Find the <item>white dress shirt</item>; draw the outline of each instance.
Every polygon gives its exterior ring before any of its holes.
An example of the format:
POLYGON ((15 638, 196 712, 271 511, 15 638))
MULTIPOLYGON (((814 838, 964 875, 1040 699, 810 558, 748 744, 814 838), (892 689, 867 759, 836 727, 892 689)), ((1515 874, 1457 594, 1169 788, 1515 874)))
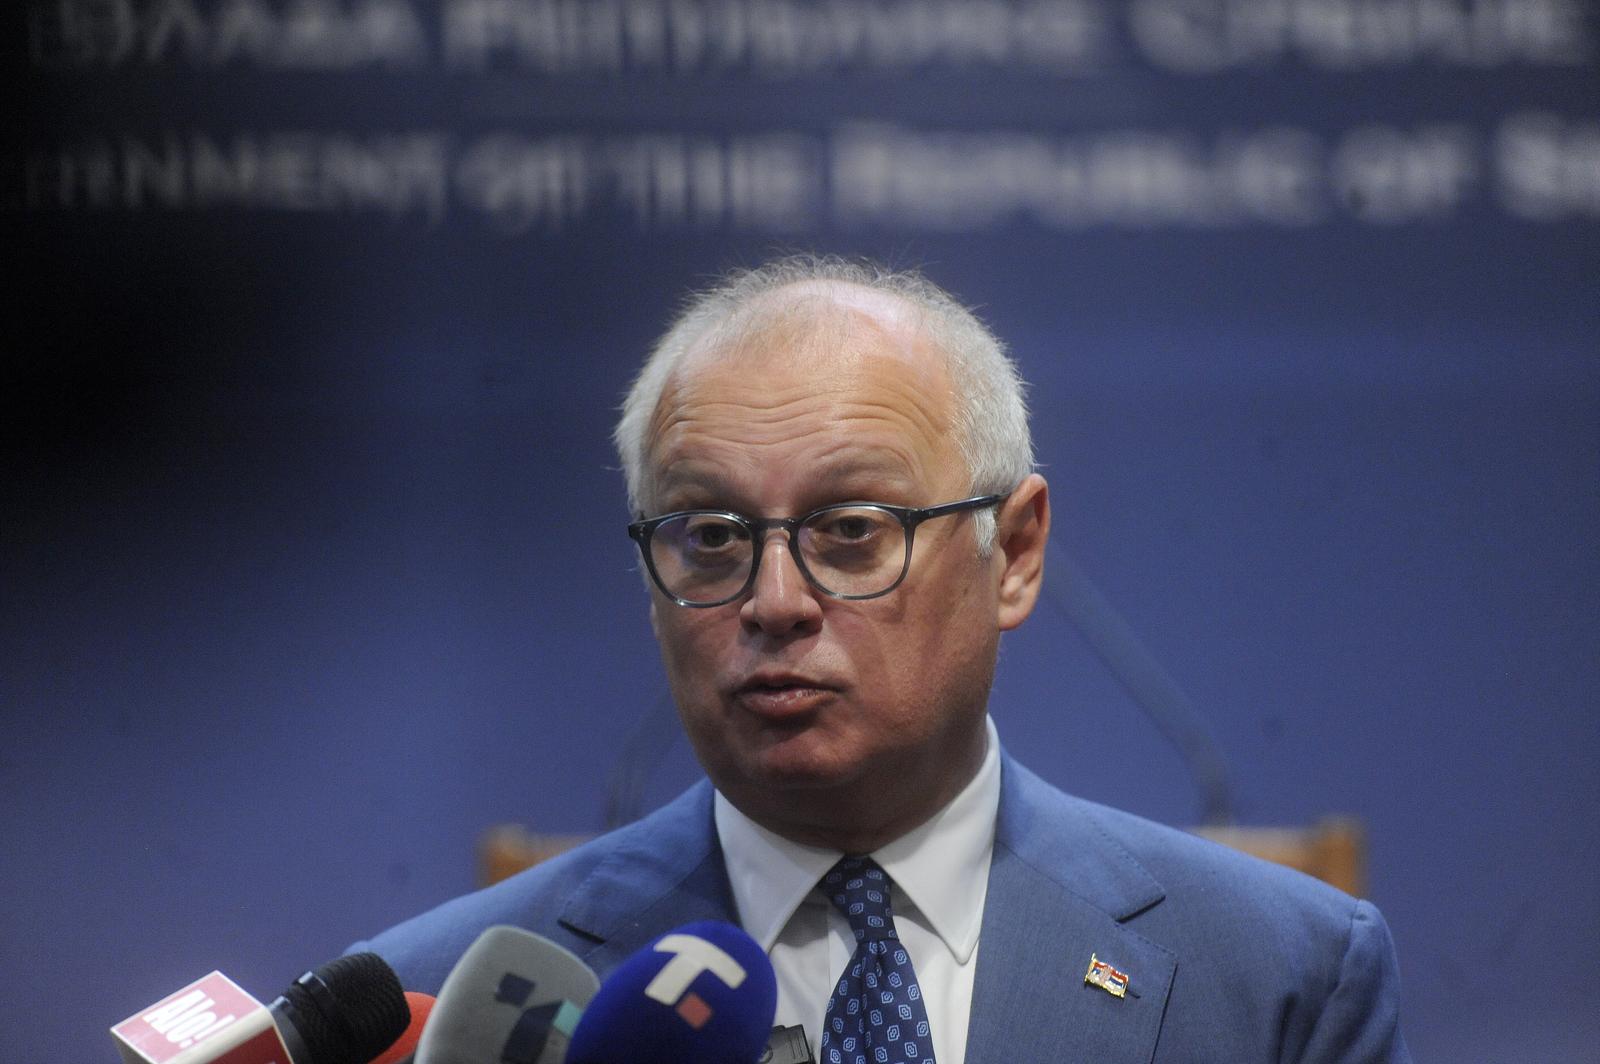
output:
MULTIPOLYGON (((992 719, 987 721, 987 750, 980 768, 966 788, 923 825, 870 854, 892 879, 891 904, 899 937, 910 955, 928 1014, 936 1064, 963 1064, 978 946, 999 801, 1000 781, 997 734, 992 719)), ((714 818, 742 927, 767 951, 776 972, 778 988, 777 1025, 803 1025, 814 1054, 818 1051, 827 1001, 857 946, 847 920, 815 886, 841 856, 841 852, 800 844, 779 836, 744 816, 719 791, 714 797, 714 818)))

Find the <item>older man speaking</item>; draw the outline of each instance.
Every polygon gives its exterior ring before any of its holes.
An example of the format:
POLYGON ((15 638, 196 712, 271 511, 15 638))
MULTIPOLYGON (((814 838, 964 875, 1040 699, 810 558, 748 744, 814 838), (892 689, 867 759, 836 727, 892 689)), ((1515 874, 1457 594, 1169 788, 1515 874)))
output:
POLYGON ((952 297, 920 277, 829 259, 790 258, 735 276, 695 298, 654 349, 630 391, 615 435, 636 520, 628 526, 650 580, 650 615, 685 731, 709 778, 652 816, 487 890, 443 905, 364 944, 388 957, 411 989, 434 989, 478 932, 494 923, 520 924, 572 949, 602 975, 660 933, 698 918, 736 921, 768 951, 778 978, 778 1023, 803 1026, 824 1064, 1088 1061, 1404 1061, 1392 944, 1377 910, 1307 878, 1054 790, 1004 754, 986 710, 1001 634, 1027 619, 1039 594, 1051 511, 1046 481, 1035 473, 1021 381, 998 340, 952 297))

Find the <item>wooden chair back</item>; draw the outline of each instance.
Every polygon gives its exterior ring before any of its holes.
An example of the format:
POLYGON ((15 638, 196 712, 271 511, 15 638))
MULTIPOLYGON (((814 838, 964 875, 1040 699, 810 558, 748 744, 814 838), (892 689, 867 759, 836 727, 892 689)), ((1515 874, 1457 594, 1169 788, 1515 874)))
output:
MULTIPOLYGON (((1366 844, 1362 824, 1350 817, 1328 817, 1307 828, 1277 827, 1212 827, 1195 829, 1197 834, 1258 857, 1302 871, 1358 897, 1366 890, 1366 844)), ((586 835, 534 833, 520 824, 501 824, 487 830, 480 838, 478 852, 480 884, 490 885, 577 846, 591 837, 586 835)))

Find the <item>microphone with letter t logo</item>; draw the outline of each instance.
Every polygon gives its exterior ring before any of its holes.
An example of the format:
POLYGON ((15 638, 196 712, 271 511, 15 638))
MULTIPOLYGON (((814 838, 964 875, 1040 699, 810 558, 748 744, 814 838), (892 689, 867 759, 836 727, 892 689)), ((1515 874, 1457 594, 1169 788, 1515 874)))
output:
POLYGON ((776 1007, 776 978, 764 951, 746 932, 730 924, 707 920, 673 930, 632 955, 604 980, 572 1035, 565 1064, 676 1064, 685 1060, 703 1064, 755 1064, 766 1049, 776 1007))

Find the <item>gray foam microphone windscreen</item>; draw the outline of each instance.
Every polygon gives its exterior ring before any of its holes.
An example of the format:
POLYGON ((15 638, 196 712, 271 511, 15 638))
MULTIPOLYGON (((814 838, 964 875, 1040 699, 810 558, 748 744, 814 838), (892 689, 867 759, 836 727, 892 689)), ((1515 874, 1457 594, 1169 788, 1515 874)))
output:
POLYGON ((483 933, 460 959, 441 988, 417 1048, 414 1064, 562 1064, 571 1032, 600 985, 595 973, 570 952, 545 938, 512 926, 494 926, 483 933))

